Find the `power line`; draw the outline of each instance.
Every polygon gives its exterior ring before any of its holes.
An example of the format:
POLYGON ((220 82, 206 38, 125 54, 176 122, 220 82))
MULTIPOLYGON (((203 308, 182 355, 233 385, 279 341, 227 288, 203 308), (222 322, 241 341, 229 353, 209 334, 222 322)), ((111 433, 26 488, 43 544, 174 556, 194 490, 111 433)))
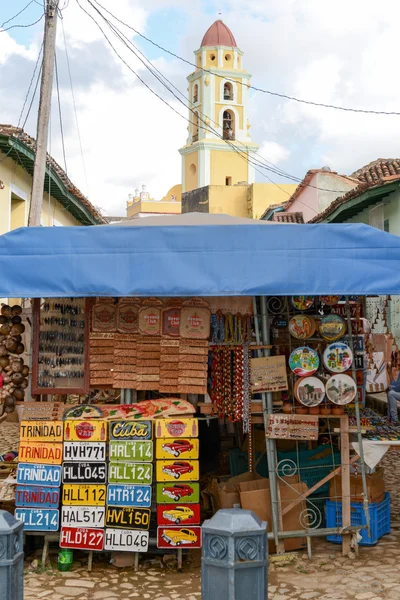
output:
POLYGON ((14 28, 28 28, 33 26, 40 22, 43 18, 44 16, 44 12, 40 17, 40 18, 33 22, 29 24, 21 24, 13 25, 5 29, 1 28, 0 31, 0 33, 3 33, 8 31, 14 28))
POLYGON ((25 11, 35 0, 30 0, 30 2, 16 14, 12 17, 5 21, 4 21, 2 25, 0 25, 0 28, 3 29, 6 24, 12 21, 25 11))
POLYGON ((65 171, 68 174, 66 157, 65 146, 64 135, 62 115, 61 106, 60 94, 59 85, 58 68, 57 61, 57 56, 55 53, 55 68, 56 82, 57 94, 58 104, 58 108, 60 127, 63 154, 65 171))
MULTIPOLYGON (((247 83, 237 82, 235 80, 225 77, 226 80, 242 85, 259 92, 284 99, 290 100, 298 103, 348 112, 367 114, 393 116, 400 116, 400 112, 392 111, 382 111, 345 107, 337 105, 323 103, 302 99, 289 95, 260 88, 253 85, 247 86, 247 83)), ((215 75, 214 71, 203 67, 199 68, 196 64, 188 60, 165 48, 156 42, 146 36, 136 29, 120 19, 102 5, 98 0, 94 0, 99 6, 120 23, 130 29, 142 38, 164 52, 195 68, 211 74, 215 75)))

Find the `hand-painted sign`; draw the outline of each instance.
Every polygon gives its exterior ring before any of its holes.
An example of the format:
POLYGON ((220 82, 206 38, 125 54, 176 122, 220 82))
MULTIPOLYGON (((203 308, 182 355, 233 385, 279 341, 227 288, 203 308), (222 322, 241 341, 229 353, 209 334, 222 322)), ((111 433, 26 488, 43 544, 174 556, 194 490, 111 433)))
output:
POLYGON ((201 548, 201 543, 202 539, 201 534, 201 527, 197 526, 191 527, 180 527, 172 526, 164 527, 162 526, 157 528, 157 548, 169 548, 179 546, 185 546, 193 548, 201 548))
POLYGON ((50 488, 41 486, 29 485, 20 485, 16 487, 15 498, 15 503, 17 507, 29 507, 52 508, 58 508, 60 501, 60 488, 50 488))
POLYGON ((170 461, 160 461, 162 460, 156 462, 156 475, 157 481, 172 481, 176 480, 183 481, 199 480, 199 461, 193 461, 180 460, 170 461))
POLYGON ((150 526, 150 519, 151 513, 150 509, 127 507, 108 507, 106 513, 105 526, 108 527, 114 528, 148 530, 150 526))
POLYGON ((199 483, 195 482, 190 482, 186 483, 157 483, 156 490, 156 501, 160 504, 170 504, 172 501, 179 504, 186 503, 184 504, 198 503, 200 498, 199 483))
POLYGON ((121 441, 138 441, 151 439, 152 435, 152 425, 151 421, 112 421, 110 424, 110 440, 121 441))
POLYGON ((36 464, 19 463, 17 471, 17 484, 28 484, 32 485, 39 484, 45 487, 58 487, 61 483, 61 466, 55 466, 36 464))
POLYGON ((106 485, 89 485, 79 484, 80 485, 73 484, 68 484, 63 486, 62 495, 62 503, 65 505, 74 505, 97 506, 104 506, 106 499, 106 485))
POLYGON ((48 442, 63 442, 63 421, 22 421, 20 424, 20 440, 23 441, 48 442))
POLYGON ((62 463, 62 451, 63 445, 59 443, 31 442, 22 442, 19 447, 19 460, 29 463, 58 465, 62 463))
POLYGON ((14 515, 16 519, 24 522, 24 531, 58 531, 59 525, 59 510, 53 509, 18 508, 16 508, 14 515))
POLYGON ((61 526, 95 528, 104 527, 105 517, 105 512, 106 510, 104 506, 93 507, 81 506, 62 506, 61 511, 61 526))
POLYGON ((134 484, 150 484, 152 481, 152 471, 153 465, 150 463, 124 463, 110 462, 109 467, 109 483, 134 484))
POLYGON ((152 461, 153 457, 153 442, 149 440, 150 441, 110 441, 109 454, 110 461, 117 461, 126 462, 138 460, 141 461, 152 461))
POLYGON ((107 464, 98 462, 64 462, 62 466, 63 472, 62 478, 64 484, 81 483, 92 484, 90 483, 103 484, 107 483, 107 464))
POLYGON ((92 462, 96 461, 103 462, 106 460, 106 442, 64 442, 63 461, 75 461, 92 462))
POLYGON ((189 459, 198 459, 199 455, 199 441, 197 438, 185 439, 173 439, 170 438, 166 439, 156 439, 156 459, 170 459, 174 457, 176 458, 189 459))
POLYGON ((178 419, 157 419, 155 423, 156 438, 173 438, 194 437, 198 437, 198 420, 194 418, 184 419, 178 419))
POLYGON ((149 531, 132 531, 110 528, 105 529, 105 540, 104 549, 110 551, 147 552, 149 541, 149 531))
POLYGON ((157 505, 157 521, 158 525, 179 525, 183 526, 200 524, 200 504, 170 504, 166 505, 157 505))
POLYGON ((116 485, 112 484, 108 485, 107 494, 107 506, 127 506, 147 508, 151 506, 151 486, 129 485, 116 485))
POLYGON ((92 551, 102 551, 104 544, 104 529, 84 528, 62 527, 60 535, 60 548, 74 548, 92 551))
POLYGON ((64 422, 64 441, 91 441, 95 442, 107 440, 107 422, 99 420, 84 421, 74 420, 69 420, 64 422))

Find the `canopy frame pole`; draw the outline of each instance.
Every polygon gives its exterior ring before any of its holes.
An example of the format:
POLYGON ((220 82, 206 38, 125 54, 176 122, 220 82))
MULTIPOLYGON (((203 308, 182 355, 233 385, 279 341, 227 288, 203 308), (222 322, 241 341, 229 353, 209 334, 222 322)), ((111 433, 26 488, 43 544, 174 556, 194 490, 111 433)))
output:
MULTIPOLYGON (((276 452, 273 440, 266 438, 266 449, 270 486, 272 521, 272 528, 273 536, 277 550, 282 552, 283 543, 278 539, 279 529, 278 500, 277 489, 276 464, 276 452)), ((267 309, 265 297, 260 297, 261 307, 262 335, 262 343, 269 346, 269 334, 267 309)), ((272 396, 271 392, 266 393, 261 393, 264 425, 264 429, 266 434, 268 423, 268 415, 273 412, 272 396)), ((258 317, 257 302, 257 298, 253 296, 253 308, 255 329, 256 341, 257 345, 261 345, 261 335, 258 317)), ((258 357, 268 356, 271 350, 267 349, 263 350, 259 349, 256 351, 258 357)))
MULTIPOLYGON (((357 428, 357 435, 359 447, 360 464, 363 488, 363 507, 369 536, 371 535, 370 524, 368 493, 366 477, 364 456, 363 441, 361 431, 360 414, 358 394, 355 399, 355 408, 357 428)), ((349 296, 346 296, 346 307, 347 325, 350 343, 350 348, 354 354, 353 334, 349 296)), ((356 373, 355 362, 353 358, 352 367, 352 376, 355 383, 356 383, 356 373)))

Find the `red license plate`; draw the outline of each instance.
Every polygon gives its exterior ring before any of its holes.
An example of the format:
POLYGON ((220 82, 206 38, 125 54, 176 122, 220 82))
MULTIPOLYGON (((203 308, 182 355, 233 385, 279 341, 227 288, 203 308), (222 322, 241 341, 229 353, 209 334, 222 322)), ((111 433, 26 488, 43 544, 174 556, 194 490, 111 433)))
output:
POLYGON ((184 525, 180 526, 162 526, 157 528, 157 548, 201 548, 202 537, 201 527, 197 526, 187 526, 184 525))
POLYGON ((200 524, 200 504, 181 504, 173 504, 157 505, 157 525, 179 525, 182 527, 186 525, 196 525, 200 524))
POLYGON ((84 528, 62 527, 60 535, 60 548, 74 548, 92 551, 102 551, 104 544, 104 529, 84 528))

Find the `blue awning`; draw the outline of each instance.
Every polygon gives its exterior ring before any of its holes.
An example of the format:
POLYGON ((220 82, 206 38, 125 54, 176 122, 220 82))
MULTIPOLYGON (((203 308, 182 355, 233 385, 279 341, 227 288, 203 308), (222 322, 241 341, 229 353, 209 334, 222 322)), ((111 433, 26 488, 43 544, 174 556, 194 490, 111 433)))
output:
POLYGON ((400 238, 362 224, 316 224, 310 225, 280 224, 216 215, 192 213, 174 216, 141 218, 112 225, 83 227, 22 228, 0 236, 0 297, 159 296, 225 296, 321 294, 359 295, 400 294, 400 238))

